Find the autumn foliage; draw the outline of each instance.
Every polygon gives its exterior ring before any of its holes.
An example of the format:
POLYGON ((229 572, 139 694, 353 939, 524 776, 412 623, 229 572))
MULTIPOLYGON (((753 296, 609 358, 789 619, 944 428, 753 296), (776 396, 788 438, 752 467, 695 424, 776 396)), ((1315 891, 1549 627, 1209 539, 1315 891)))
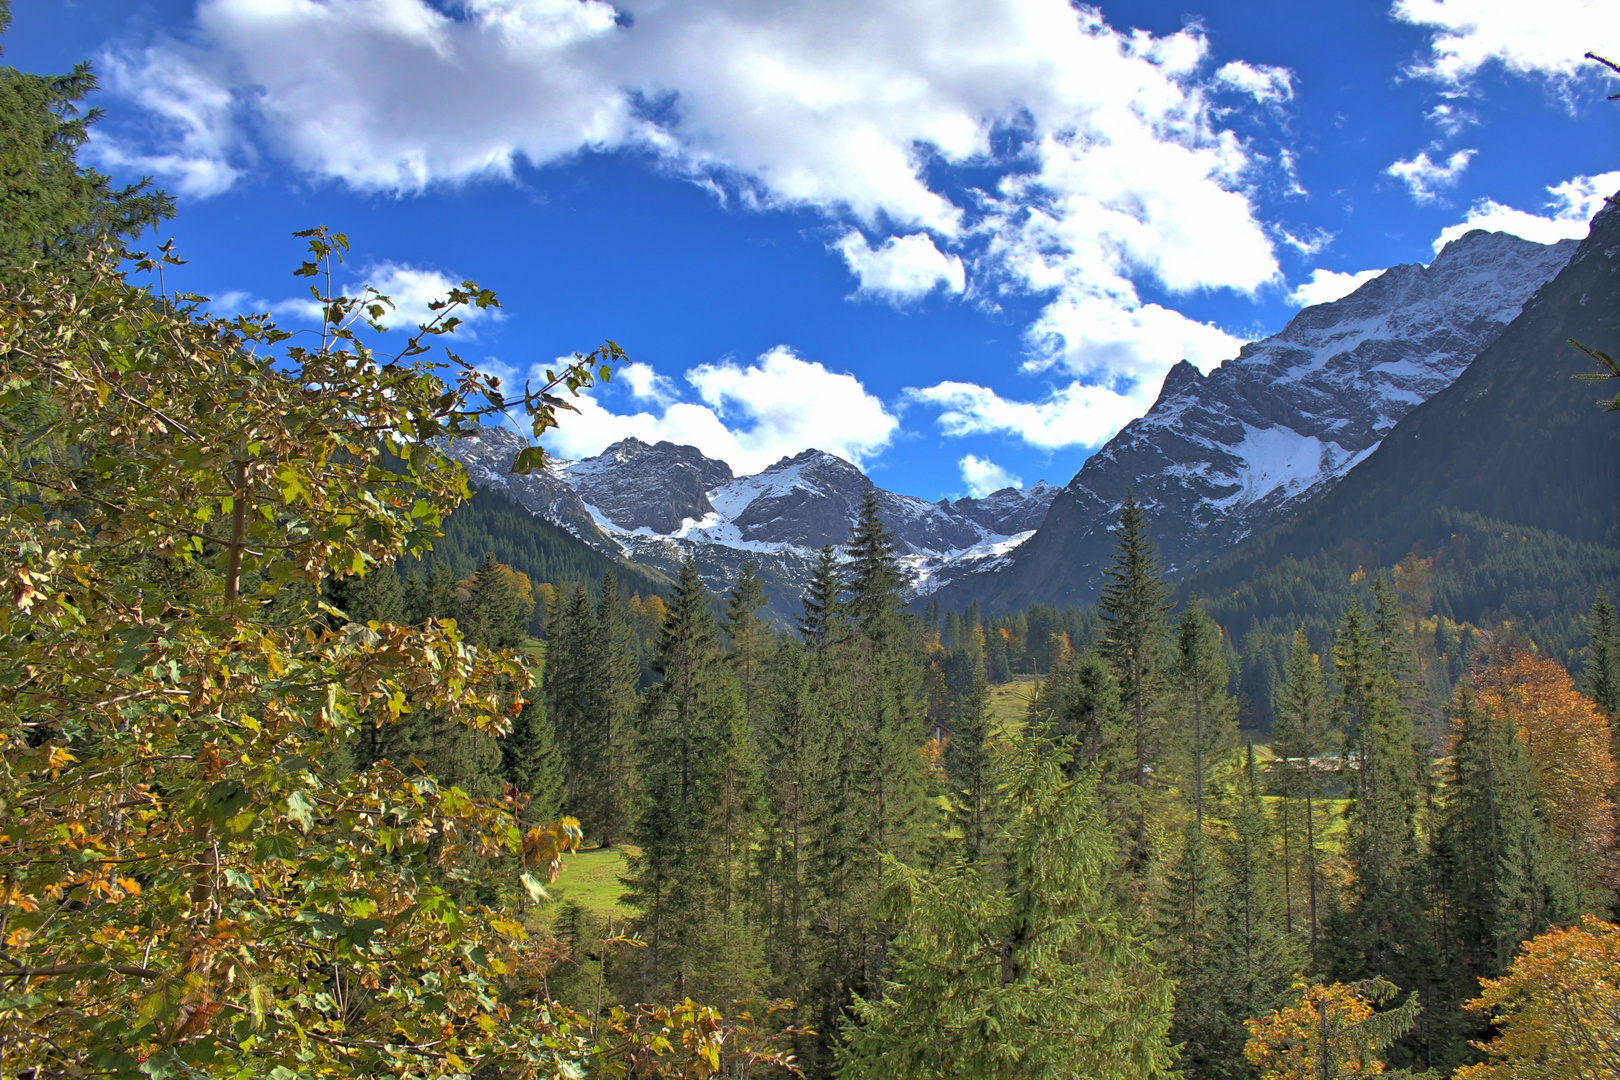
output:
POLYGON ((1375 1007, 1393 998, 1397 988, 1381 979, 1358 983, 1296 984, 1297 1000, 1265 1017, 1246 1021, 1249 1037, 1244 1057, 1259 1070, 1262 1080, 1341 1080, 1382 1075, 1385 1067, 1379 1053, 1412 1025, 1419 1008, 1415 997, 1409 997, 1400 1007, 1380 1012, 1375 1007))
POLYGON ((1578 868, 1590 882, 1602 873, 1603 861, 1614 844, 1616 823, 1612 793, 1618 777, 1612 755, 1610 725, 1591 700, 1580 693, 1570 675, 1557 663, 1523 650, 1514 650, 1482 672, 1478 680, 1478 705, 1514 720, 1534 762, 1553 836, 1568 846, 1578 868))
POLYGON ((1495 1040, 1481 1046, 1490 1060, 1456 1071, 1455 1080, 1571 1080, 1620 1076, 1620 927, 1588 915, 1580 926, 1552 930, 1528 942, 1504 978, 1482 981, 1482 993, 1466 1007, 1491 1015, 1500 1034, 1495 1040))

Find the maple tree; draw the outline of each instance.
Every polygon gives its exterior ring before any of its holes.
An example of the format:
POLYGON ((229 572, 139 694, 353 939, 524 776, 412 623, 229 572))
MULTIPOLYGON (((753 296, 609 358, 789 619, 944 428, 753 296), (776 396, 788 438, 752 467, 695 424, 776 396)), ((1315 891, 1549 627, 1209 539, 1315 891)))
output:
POLYGON ((1481 981, 1481 996, 1467 1003, 1469 1009, 1489 1014, 1499 1032, 1497 1039, 1478 1045, 1488 1056, 1487 1062, 1463 1067, 1454 1074, 1456 1080, 1573 1080, 1620 1075, 1620 927, 1588 915, 1580 925, 1551 930, 1527 942, 1507 973, 1501 978, 1481 981))
MULTIPOLYGON (((347 623, 320 598, 323 578, 388 570, 395 556, 428 546, 445 514, 468 494, 464 470, 445 456, 446 442, 490 412, 522 408, 538 435, 621 355, 612 342, 516 398, 449 352, 453 381, 424 356, 432 339, 455 329, 459 307, 495 305, 494 295, 470 282, 454 290, 398 354, 379 357, 358 333, 387 310, 386 297, 333 295, 330 266, 347 245, 342 235, 313 229, 302 276, 327 280, 318 343, 297 345, 263 318, 210 318, 196 298, 160 296, 126 282, 116 251, 101 251, 71 274, 37 268, 0 291, 0 663, 0 927, 0 1070, 9 1075, 466 1075, 483 1068, 509 1076, 574 1074, 592 1056, 612 1075, 713 1075, 736 1032, 703 1006, 615 1014, 587 1024, 544 995, 545 948, 508 901, 539 897, 580 834, 574 821, 534 821, 516 790, 483 800, 385 760, 359 772, 327 768, 359 731, 418 712, 500 736, 534 682, 525 656, 470 644, 451 619, 414 626, 347 623), (496 877, 493 903, 467 889, 469 865, 496 877)), ((540 463, 533 447, 517 467, 540 463)))

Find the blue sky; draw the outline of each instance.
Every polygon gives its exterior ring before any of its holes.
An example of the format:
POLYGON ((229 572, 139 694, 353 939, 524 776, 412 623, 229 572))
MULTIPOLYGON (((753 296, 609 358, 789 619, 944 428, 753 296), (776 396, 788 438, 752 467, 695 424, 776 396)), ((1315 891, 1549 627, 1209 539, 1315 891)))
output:
POLYGON ((1602 195, 1620 189, 1620 103, 1587 49, 1620 60, 1620 5, 1611 0, 1446 0, 1067 4, 1059 0, 407 0, 18 0, 5 58, 25 70, 56 71, 89 57, 102 77, 105 115, 86 157, 121 180, 150 175, 179 196, 179 217, 163 230, 190 262, 170 279, 228 309, 273 309, 285 326, 302 323, 292 231, 322 222, 352 237, 348 281, 379 284, 407 315, 447 283, 471 277, 501 294, 503 316, 473 323, 458 352, 512 378, 612 337, 637 365, 567 421, 552 449, 579 457, 627 435, 690 442, 746 473, 812 445, 856 459, 883 487, 931 498, 989 491, 1005 482, 1068 481, 1088 454, 1153 401, 1165 371, 1183 357, 1208 370, 1309 303, 1336 297, 1369 271, 1433 258, 1437 243, 1470 227, 1507 228, 1542 242, 1580 234, 1602 195))

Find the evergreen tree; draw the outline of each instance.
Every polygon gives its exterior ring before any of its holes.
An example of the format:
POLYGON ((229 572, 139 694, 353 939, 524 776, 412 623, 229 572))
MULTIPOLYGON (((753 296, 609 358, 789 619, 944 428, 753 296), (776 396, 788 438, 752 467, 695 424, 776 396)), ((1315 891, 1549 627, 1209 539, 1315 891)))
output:
POLYGON ((599 764, 596 730, 587 717, 589 654, 596 623, 584 586, 576 586, 567 601, 553 614, 547 637, 545 688, 548 710, 564 765, 563 812, 576 818, 589 817, 590 786, 599 764))
POLYGON ((518 598, 508 577, 508 570, 497 562, 493 554, 486 554, 473 578, 466 599, 460 606, 459 626, 468 643, 491 649, 511 649, 522 645, 526 639, 525 622, 518 598))
MULTIPOLYGON (((90 138, 90 126, 101 117, 99 108, 81 112, 80 104, 98 85, 88 65, 80 62, 66 75, 35 75, 7 66, 0 69, 0 129, 7 134, 0 148, 0 263, 8 272, 37 260, 59 264, 74 263, 98 243, 128 241, 173 215, 173 198, 152 189, 148 180, 116 190, 108 178, 78 165, 77 152, 90 138)), ((0 1, 0 35, 10 28, 10 3, 0 1)))
MULTIPOLYGON (((1340 981, 1381 977, 1431 998, 1436 959, 1426 914, 1427 891, 1418 833, 1418 818, 1427 772, 1427 759, 1418 755, 1413 720, 1391 675, 1383 666, 1384 643, 1371 631, 1358 604, 1351 603, 1335 647, 1336 674, 1341 685, 1339 710, 1351 749, 1348 762, 1353 771, 1345 852, 1355 881, 1350 906, 1334 918, 1331 967, 1340 981)), ((1426 1016, 1396 1052, 1397 1059, 1412 1060, 1420 1049, 1432 1049, 1433 1027, 1426 1016)))
POLYGON ((1235 733, 1233 727, 1237 706, 1226 690, 1231 679, 1221 632, 1195 600, 1190 601, 1176 627, 1170 661, 1170 677, 1176 693, 1191 765, 1190 793, 1197 823, 1202 826, 1204 818, 1204 798, 1209 766, 1229 747, 1235 733))
POLYGON ((1077 1076, 1105 1080, 1170 1076, 1173 1056, 1166 1037, 1173 986, 1153 960, 1110 872, 1119 857, 1091 782, 1067 778, 1062 757, 1025 749, 1011 766, 1006 809, 1008 866, 1001 880, 986 865, 963 859, 931 875, 896 863, 884 911, 899 926, 893 975, 874 993, 855 1000, 855 1016, 839 1054, 843 1079, 949 1077, 965 1080, 1044 1080, 1077 1076))
POLYGON ((528 798, 523 818, 529 822, 545 824, 556 820, 561 813, 565 778, 565 768, 541 689, 537 686, 513 722, 511 733, 501 740, 502 773, 507 782, 528 798))
POLYGON ((1137 793, 1131 863, 1138 868, 1145 866, 1149 856, 1148 834, 1150 765, 1159 750, 1159 701, 1167 632, 1168 592, 1153 545, 1147 536, 1145 517, 1133 494, 1127 491, 1116 536, 1116 550, 1098 606, 1105 625, 1102 650, 1112 666, 1132 728, 1137 793))
POLYGON ((648 691, 637 724, 643 800, 630 834, 639 851, 628 858, 623 902, 639 911, 633 927, 647 944, 643 957, 641 995, 647 1001, 677 1000, 689 996, 730 1001, 757 991, 760 941, 749 929, 745 886, 749 852, 755 836, 754 803, 756 781, 747 725, 735 681, 721 658, 708 594, 693 564, 685 563, 672 595, 653 667, 661 680, 648 691))
POLYGON ((802 599, 803 613, 798 625, 799 634, 806 642, 818 647, 826 644, 833 633, 841 611, 840 596, 843 584, 835 550, 830 544, 819 550, 809 584, 802 599))
POLYGON ((1449 1052, 1440 1064, 1458 1064, 1470 1059, 1464 1039, 1485 1037, 1487 1032, 1458 1013, 1461 1004, 1478 993, 1480 979, 1502 977, 1519 945, 1557 921, 1574 918, 1576 905, 1569 889, 1558 889, 1560 874, 1551 870, 1552 851, 1545 822, 1538 810, 1534 765, 1512 719, 1479 706, 1466 684, 1459 691, 1452 716, 1456 733, 1434 845, 1438 921, 1447 963, 1448 991, 1440 1003, 1454 1028, 1449 1052))
MULTIPOLYGON (((1295 632, 1282 683, 1273 702, 1275 721, 1272 744, 1277 757, 1274 775, 1274 791, 1281 796, 1284 819, 1284 844, 1288 843, 1291 822, 1287 813, 1293 803, 1303 800, 1303 849, 1301 854, 1308 919, 1311 957, 1317 956, 1321 908, 1318 816, 1325 778, 1323 767, 1333 745, 1334 733, 1326 702, 1326 692, 1319 659, 1312 653, 1303 627, 1295 632)), ((1292 907, 1291 886, 1293 859, 1284 854, 1284 885, 1290 921, 1292 907)))
POLYGON ((1620 619, 1606 592, 1600 588, 1590 613, 1588 623, 1589 642, 1583 653, 1583 690, 1606 711, 1615 730, 1615 745, 1620 748, 1620 619))
POLYGON ((397 625, 405 622, 406 609, 404 591, 399 578, 392 567, 374 567, 366 574, 327 579, 325 590, 327 602, 343 611, 352 622, 362 623, 377 622, 397 625))
POLYGON ((1253 753, 1251 746, 1229 819, 1229 828, 1216 842, 1221 883, 1213 909, 1210 957, 1219 989, 1215 1040, 1206 1045, 1213 1067, 1205 1075, 1236 1077, 1253 1075, 1242 1054, 1246 1040, 1244 1020, 1266 1014, 1283 1003, 1305 960, 1300 941, 1288 931, 1281 878, 1271 826, 1260 797, 1253 753))
POLYGON ((849 595, 847 610, 861 633, 871 640, 886 644, 893 642, 902 631, 902 591, 906 583, 896 555, 897 546, 893 536, 882 523, 875 486, 868 485, 864 493, 861 512, 846 548, 845 584, 849 595))
POLYGON ((748 560, 743 564, 736 581, 727 596, 726 627, 731 659, 743 692, 745 708, 752 719, 760 706, 765 656, 770 637, 757 612, 766 600, 763 584, 757 573, 757 564, 748 560))
MULTIPOLYGON (((921 668, 910 623, 903 612, 905 579, 897 562, 895 541, 879 517, 875 489, 868 490, 846 554, 845 581, 851 636, 848 677, 856 691, 846 714, 840 782, 859 809, 854 817, 855 894, 870 903, 881 891, 886 858, 912 859, 924 816, 926 790, 920 748, 928 739, 928 726, 921 698, 921 668)), ((884 968, 888 927, 877 922, 869 926, 858 950, 859 966, 852 988, 869 988, 879 985, 884 968)))
POLYGON ((582 646, 580 815, 582 827, 604 847, 611 847, 627 828, 636 772, 632 732, 638 670, 632 631, 616 574, 611 568, 605 570, 594 622, 582 646))
POLYGON ((1216 962, 1211 956, 1213 924, 1210 913, 1223 884, 1204 826, 1190 819, 1183 827, 1180 847, 1174 851, 1164 874, 1156 907, 1155 946, 1165 965, 1166 972, 1177 984, 1170 1041, 1182 1046, 1179 1065, 1192 1077, 1210 1075, 1208 1064, 1225 1033, 1216 962))
MULTIPOLYGON (((758 853, 757 906, 764 935, 764 959, 771 976, 771 995, 795 1002, 798 1011, 793 1016, 795 1027, 830 1031, 821 1016, 837 1014, 839 994, 820 979, 830 965, 824 946, 829 936, 818 932, 830 920, 823 920, 829 898, 823 891, 818 854, 823 831, 835 813, 842 793, 831 784, 829 702, 814 684, 812 650, 784 643, 767 658, 767 683, 759 726, 763 834, 758 853)), ((801 1035, 794 1051, 807 1064, 819 1059, 824 1043, 801 1035)))
POLYGON ((961 833, 964 853, 971 860, 984 859, 991 826, 991 800, 994 784, 988 690, 982 656, 976 654, 961 657, 962 664, 971 674, 964 692, 953 696, 949 713, 950 735, 945 749, 944 766, 951 784, 952 820, 961 833))

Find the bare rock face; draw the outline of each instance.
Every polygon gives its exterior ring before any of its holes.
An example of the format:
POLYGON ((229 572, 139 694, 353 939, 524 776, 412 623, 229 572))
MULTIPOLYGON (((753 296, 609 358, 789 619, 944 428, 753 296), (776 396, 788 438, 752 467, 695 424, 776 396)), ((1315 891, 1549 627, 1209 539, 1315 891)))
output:
POLYGON ((952 605, 977 598, 1000 610, 1040 602, 1085 603, 1096 597, 1113 549, 1112 529, 1128 488, 1144 504, 1166 568, 1173 576, 1192 572, 1226 553, 1244 539, 1279 524, 1369 456, 1402 416, 1455 381, 1472 360, 1498 338, 1531 297, 1569 262, 1577 241, 1541 245, 1504 233, 1474 231, 1448 244, 1431 264, 1394 266, 1345 298, 1302 310, 1280 333, 1251 344, 1206 376, 1184 361, 1168 373, 1156 404, 1094 454, 1056 498, 1038 532, 985 575, 962 575, 941 600, 952 605))
POLYGON ((559 471, 583 501, 594 507, 615 528, 629 532, 645 529, 664 535, 676 533, 686 520, 701 520, 713 511, 706 492, 732 479, 731 469, 724 462, 708 458, 695 448, 662 441, 652 446, 632 437, 610 446, 603 454, 582 461, 562 464, 559 471))

